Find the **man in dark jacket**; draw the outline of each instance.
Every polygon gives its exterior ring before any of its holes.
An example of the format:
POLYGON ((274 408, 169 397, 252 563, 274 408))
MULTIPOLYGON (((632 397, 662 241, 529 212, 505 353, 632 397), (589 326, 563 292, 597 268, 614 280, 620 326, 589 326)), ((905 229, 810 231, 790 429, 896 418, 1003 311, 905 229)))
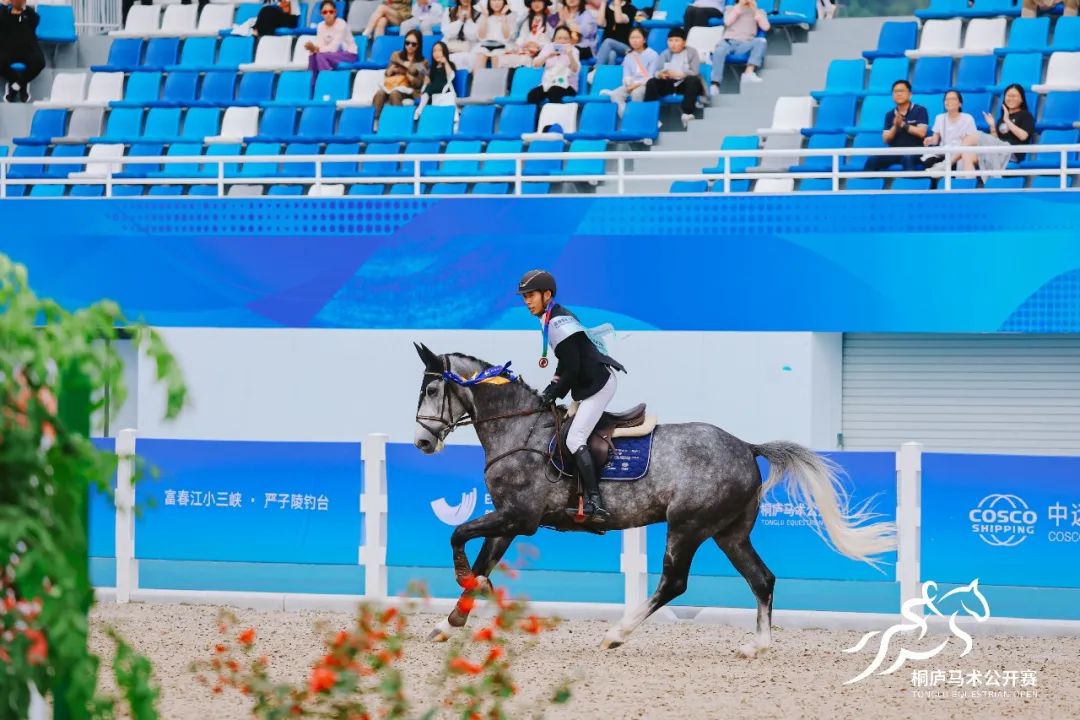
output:
POLYGON ((26 5, 26 0, 0 0, 0 74, 7 82, 7 90, 5 98, 8 102, 28 102, 30 98, 28 87, 30 82, 37 77, 45 66, 45 60, 36 36, 36 31, 39 21, 39 16, 33 8, 26 5), (25 65, 25 70, 13 70, 12 65, 18 63, 25 65))
POLYGON ((615 370, 625 371, 622 365, 602 352, 589 337, 585 329, 572 312, 553 301, 557 285, 551 273, 543 270, 534 270, 525 274, 519 283, 518 289, 531 313, 540 318, 544 337, 544 354, 540 362, 542 368, 547 366, 547 347, 550 342, 558 361, 555 376, 542 393, 543 402, 550 404, 569 393, 579 404, 567 436, 567 447, 572 453, 586 495, 585 512, 589 522, 602 523, 611 515, 603 508, 599 485, 599 469, 595 467, 586 442, 617 389, 615 370))

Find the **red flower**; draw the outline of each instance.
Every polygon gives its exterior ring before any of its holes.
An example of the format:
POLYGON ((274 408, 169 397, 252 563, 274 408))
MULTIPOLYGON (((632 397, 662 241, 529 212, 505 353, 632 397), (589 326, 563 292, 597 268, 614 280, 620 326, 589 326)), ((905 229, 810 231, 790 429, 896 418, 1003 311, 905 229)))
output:
POLYGON ((215 652, 221 654, 225 653, 227 650, 226 646, 223 644, 219 644, 215 645, 215 652))
POLYGON ((28 662, 32 665, 40 664, 46 661, 48 654, 48 646, 44 634, 37 630, 29 629, 25 631, 25 636, 33 642, 27 652, 28 662))
POLYGON ((348 641, 349 637, 349 633, 344 630, 339 630, 332 642, 332 647, 336 648, 340 648, 348 641))
POLYGON ((493 638, 493 628, 489 627, 484 627, 474 633, 473 639, 476 641, 490 642, 493 638))
POLYGON ((500 609, 508 609, 512 603, 508 598, 508 594, 505 588, 500 587, 494 590, 495 599, 500 609))
POLYGON ((238 639, 240 643, 246 646, 250 646, 255 640, 256 633, 254 628, 249 628, 240 633, 238 639))
POLYGON ((493 647, 489 652, 484 664, 489 665, 493 663, 499 659, 502 655, 503 651, 501 647, 493 647))
POLYGON ((220 694, 224 691, 223 690, 222 686, 219 685, 214 687, 212 691, 213 691, 214 694, 220 694))
POLYGON ((332 688, 337 683, 337 675, 334 671, 320 667, 316 667, 313 671, 309 680, 309 687, 312 693, 324 692, 332 688))
POLYGON ((475 606, 475 598, 468 596, 462 596, 457 603, 457 609, 462 613, 467 614, 471 612, 475 606))
POLYGON ((380 619, 383 624, 388 623, 397 616, 398 612, 398 608, 391 607, 385 611, 380 619))
POLYGON ((234 660, 228 660, 226 663, 226 667, 234 673, 239 672, 239 663, 234 660))
POLYGON ((521 621, 521 628, 526 632, 532 634, 538 634, 542 629, 541 623, 538 617, 533 615, 521 621))
POLYGON ((482 673, 482 667, 475 663, 470 662, 465 658, 461 656, 452 658, 449 664, 451 671, 476 675, 482 673))

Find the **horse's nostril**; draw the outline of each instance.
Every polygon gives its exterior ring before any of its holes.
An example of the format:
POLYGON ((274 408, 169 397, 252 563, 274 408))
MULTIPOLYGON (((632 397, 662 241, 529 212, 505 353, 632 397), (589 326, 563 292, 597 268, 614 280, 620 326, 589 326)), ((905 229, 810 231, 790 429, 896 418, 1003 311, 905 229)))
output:
POLYGON ((425 450, 429 449, 431 447, 431 443, 427 439, 416 440, 415 444, 418 449, 425 450))

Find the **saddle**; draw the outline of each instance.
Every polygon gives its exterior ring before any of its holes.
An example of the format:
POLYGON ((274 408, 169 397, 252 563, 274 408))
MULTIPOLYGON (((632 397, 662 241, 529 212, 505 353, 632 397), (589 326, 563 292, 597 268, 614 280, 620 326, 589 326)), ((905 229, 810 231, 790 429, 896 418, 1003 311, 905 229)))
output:
MULTIPOLYGON (((647 416, 645 403, 641 403, 625 411, 619 412, 604 412, 588 440, 588 445, 594 464, 598 471, 606 466, 614 449, 613 438, 620 436, 637 436, 646 435, 655 428, 655 419, 647 416)), ((567 419, 559 438, 559 451, 567 469, 573 465, 573 456, 566 444, 567 437, 576 405, 568 411, 567 419)))

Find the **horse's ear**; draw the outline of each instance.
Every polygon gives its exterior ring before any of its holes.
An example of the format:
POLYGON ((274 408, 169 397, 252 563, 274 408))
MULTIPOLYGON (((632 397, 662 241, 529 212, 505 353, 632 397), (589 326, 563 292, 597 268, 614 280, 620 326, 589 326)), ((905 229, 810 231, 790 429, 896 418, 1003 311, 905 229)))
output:
POLYGON ((430 370, 439 370, 440 366, 438 356, 434 353, 424 344, 418 344, 414 342, 414 346, 416 349, 420 358, 424 363, 426 368, 430 370))

